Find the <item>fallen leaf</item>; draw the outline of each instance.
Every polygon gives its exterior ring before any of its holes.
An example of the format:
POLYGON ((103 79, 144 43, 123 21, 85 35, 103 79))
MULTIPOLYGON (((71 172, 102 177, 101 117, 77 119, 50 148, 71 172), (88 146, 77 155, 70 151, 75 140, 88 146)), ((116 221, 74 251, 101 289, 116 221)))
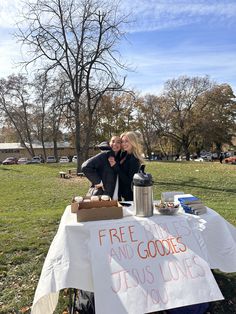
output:
POLYGON ((26 307, 21 308, 20 312, 23 313, 25 313, 30 310, 30 307, 28 306, 24 306, 26 307))

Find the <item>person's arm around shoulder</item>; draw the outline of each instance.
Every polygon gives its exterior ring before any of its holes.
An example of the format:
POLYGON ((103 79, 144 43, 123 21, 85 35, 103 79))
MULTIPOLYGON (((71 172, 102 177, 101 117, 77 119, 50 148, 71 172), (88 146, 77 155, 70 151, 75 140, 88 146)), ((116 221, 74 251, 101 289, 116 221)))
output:
POLYGON ((138 172, 140 167, 140 163, 138 159, 132 154, 131 155, 127 155, 124 159, 121 159, 120 164, 118 163, 116 163, 114 167, 114 171, 119 175, 121 181, 125 184, 130 185, 131 181, 132 182, 134 174, 138 172), (124 167, 122 167, 122 164, 125 163, 124 167))
POLYGON ((104 164, 106 161, 106 154, 107 153, 103 152, 98 154, 97 155, 90 158, 83 163, 81 167, 82 172, 84 173, 87 178, 91 181, 93 185, 99 185, 101 182, 101 177, 100 172, 104 166, 104 164))

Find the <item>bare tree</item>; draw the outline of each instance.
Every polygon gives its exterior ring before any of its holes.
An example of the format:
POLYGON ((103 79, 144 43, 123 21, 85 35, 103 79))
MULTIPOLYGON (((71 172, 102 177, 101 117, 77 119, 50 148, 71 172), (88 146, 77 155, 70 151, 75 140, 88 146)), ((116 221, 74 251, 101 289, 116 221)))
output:
POLYGON ((49 107, 50 97, 50 84, 49 84, 47 76, 41 75, 37 75, 34 80, 33 84, 35 92, 35 123, 37 126, 38 133, 38 137, 40 141, 42 144, 44 159, 46 159, 45 138, 45 123, 46 117, 47 107, 49 107))
POLYGON ((5 79, 0 79, 0 109, 4 114, 10 125, 13 126, 16 131, 21 143, 27 150, 31 156, 34 156, 33 142, 32 135, 32 120, 33 108, 32 104, 30 100, 29 89, 29 84, 27 78, 21 75, 12 75, 5 79))
POLYGON ((70 85, 73 100, 69 105, 74 114, 76 133, 76 147, 78 158, 78 170, 89 146, 91 138, 91 134, 94 112, 102 96, 108 91, 122 89, 124 82, 124 78, 119 83, 119 77, 118 68, 125 69, 124 65, 120 61, 120 56, 116 49, 116 45, 125 34, 121 31, 122 26, 126 21, 125 17, 119 14, 118 6, 112 5, 106 1, 98 0, 40 0, 32 1, 28 0, 25 9, 23 23, 19 25, 19 31, 17 35, 22 44, 26 46, 31 53, 25 63, 26 67, 33 62, 38 70, 40 64, 43 64, 42 70, 56 74, 60 69, 65 75, 67 81, 70 85), (82 135, 81 125, 83 121, 81 120, 82 112, 86 114, 86 124, 83 130, 85 133, 83 138, 82 135))
POLYGON ((46 156, 45 141, 52 141, 54 148, 54 155, 58 160, 57 147, 57 141, 61 135, 60 128, 62 127, 63 123, 62 123, 64 111, 64 107, 68 102, 68 98, 70 101, 70 93, 64 83, 63 76, 58 77, 53 79, 45 75, 36 75, 33 83, 35 99, 34 102, 35 111, 34 114, 34 121, 35 129, 37 134, 37 138, 42 144, 43 149, 44 153, 44 159, 46 156))
POLYGON ((66 129, 70 128, 71 122, 73 122, 71 118, 71 114, 68 115, 68 112, 71 112, 70 108, 69 108, 72 101, 71 98, 71 92, 68 84, 65 83, 64 76, 60 75, 59 77, 55 78, 51 83, 51 104, 49 109, 47 112, 47 125, 49 130, 50 138, 52 138, 53 143, 54 147, 54 154, 57 160, 58 159, 57 144, 58 140, 62 140, 62 130, 66 128, 66 129))
POLYGON ((135 117, 137 129, 141 132, 143 140, 145 151, 147 156, 151 157, 151 153, 155 150, 157 146, 158 140, 163 132, 163 124, 164 122, 162 118, 166 116, 161 114, 163 105, 161 98, 151 94, 147 94, 142 97, 138 97, 135 102, 135 117))

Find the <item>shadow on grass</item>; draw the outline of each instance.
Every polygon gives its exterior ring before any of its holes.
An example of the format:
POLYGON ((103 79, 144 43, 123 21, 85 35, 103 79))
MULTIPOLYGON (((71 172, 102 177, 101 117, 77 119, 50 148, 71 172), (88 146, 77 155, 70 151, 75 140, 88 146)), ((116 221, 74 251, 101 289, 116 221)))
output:
POLYGON ((220 301, 212 302, 211 301, 210 306, 207 312, 207 313, 211 314, 236 313, 236 286, 235 273, 223 273, 217 270, 212 270, 213 274, 223 295, 225 299, 220 301))
POLYGON ((9 168, 3 167, 5 168, 1 167, 0 168, 0 172, 2 170, 3 171, 7 171, 18 172, 22 172, 22 171, 18 169, 9 168))
POLYGON ((178 186, 182 187, 181 188, 185 187, 200 188, 198 189, 209 190, 219 192, 235 193, 235 188, 227 188, 229 189, 221 188, 217 188, 208 186, 200 185, 194 183, 195 180, 193 179, 186 181, 173 182, 163 181, 154 182, 154 185, 158 185, 171 187, 175 188, 178 186))

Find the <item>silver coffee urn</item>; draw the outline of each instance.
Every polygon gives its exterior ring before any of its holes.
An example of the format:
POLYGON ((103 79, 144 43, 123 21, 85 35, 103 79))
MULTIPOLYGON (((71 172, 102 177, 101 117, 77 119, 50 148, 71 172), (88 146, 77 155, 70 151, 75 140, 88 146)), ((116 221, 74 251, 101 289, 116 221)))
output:
POLYGON ((134 208, 137 216, 145 217, 149 217, 153 215, 153 182, 152 175, 144 172, 145 165, 142 165, 138 173, 134 174, 133 181, 133 188, 134 204, 134 208))

